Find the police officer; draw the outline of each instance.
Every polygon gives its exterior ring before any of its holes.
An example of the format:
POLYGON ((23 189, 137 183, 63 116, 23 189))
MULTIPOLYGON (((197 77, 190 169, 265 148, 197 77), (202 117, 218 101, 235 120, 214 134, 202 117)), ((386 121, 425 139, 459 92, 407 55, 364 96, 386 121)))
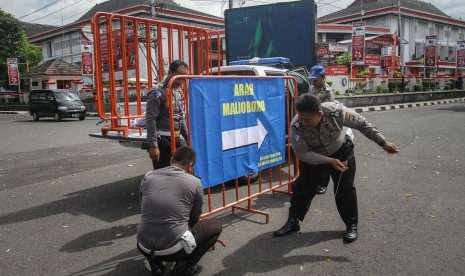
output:
POLYGON ((356 167, 352 141, 345 136, 347 127, 355 128, 368 138, 376 143, 387 152, 392 154, 400 151, 396 145, 387 141, 374 125, 368 122, 364 117, 336 102, 322 102, 312 94, 303 94, 298 99, 296 103, 297 114, 291 122, 291 143, 294 153, 299 157, 299 176, 294 185, 288 219, 284 226, 273 233, 278 237, 300 230, 299 220, 302 221, 310 207, 311 202, 317 192, 317 184, 313 179, 318 179, 322 171, 327 167, 333 180, 335 200, 339 214, 346 225, 346 231, 343 238, 345 242, 354 242, 357 238, 357 231, 358 215, 356 191, 354 181, 356 167))
MULTIPOLYGON (((312 67, 311 68, 309 76, 309 79, 312 84, 310 91, 310 93, 314 94, 322 102, 335 102, 335 96, 333 91, 331 87, 327 84, 325 76, 326 74, 325 68, 319 64, 312 67)), ((323 194, 327 191, 327 187, 329 183, 330 177, 329 169, 325 173, 320 173, 320 178, 316 180, 318 183, 318 187, 317 194, 323 194)), ((351 140, 355 139, 352 131, 349 127, 346 132, 346 134, 351 140)))
POLYGON ((310 89, 310 93, 314 94, 318 98, 319 98, 321 102, 331 102, 335 101, 335 96, 332 89, 326 82, 325 74, 326 74, 324 66, 319 64, 314 66, 310 69, 309 79, 313 86, 310 89))
MULTIPOLYGON (((186 75, 189 73, 187 64, 180 60, 175 60, 170 64, 167 78, 154 89, 149 92, 147 98, 146 114, 148 151, 153 164, 153 168, 156 169, 169 166, 171 157, 171 140, 169 110, 167 100, 168 84, 172 77, 179 75, 186 75)), ((171 94, 173 111, 176 147, 179 147, 184 142, 180 138, 181 134, 186 142, 188 138, 187 127, 185 119, 185 101, 183 92, 181 89, 182 80, 178 79, 173 82, 171 94)))

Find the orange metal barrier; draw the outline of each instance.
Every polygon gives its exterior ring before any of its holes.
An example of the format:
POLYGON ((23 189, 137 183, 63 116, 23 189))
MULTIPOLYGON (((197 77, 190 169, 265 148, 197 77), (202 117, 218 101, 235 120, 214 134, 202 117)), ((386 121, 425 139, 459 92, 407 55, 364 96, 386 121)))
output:
MULTIPOLYGON (((96 86, 96 105, 99 116, 111 123, 100 130, 105 137, 109 131, 116 131, 126 137, 132 132, 137 132, 141 136, 142 128, 131 126, 131 119, 144 117, 143 110, 144 95, 142 90, 140 81, 141 75, 147 76, 148 81, 147 86, 150 91, 154 84, 152 80, 162 81, 166 73, 165 66, 177 59, 185 61, 189 66, 191 75, 173 77, 168 84, 168 91, 171 91, 171 84, 177 79, 183 79, 182 89, 185 95, 186 117, 190 117, 189 104, 188 81, 193 78, 233 78, 238 76, 199 76, 199 74, 210 74, 212 67, 221 66, 220 35, 216 32, 208 29, 122 15, 105 13, 98 13, 94 15, 92 25, 94 37, 95 80, 96 86), (135 94, 130 94, 128 90, 130 77, 135 77, 135 94), (106 99, 110 105, 110 112, 106 113, 104 108, 106 99), (136 111, 130 111, 130 103, 136 106, 136 111), (216 38, 217 43, 215 48, 212 47, 216 38), (134 101, 130 102, 131 96, 134 101), (109 86, 105 87, 104 82, 109 86), (122 106, 121 110, 117 109, 122 106)), ((240 179, 236 179, 227 183, 223 183, 205 190, 207 200, 206 211, 202 214, 203 218, 231 208, 233 213, 238 210, 264 215, 269 223, 269 214, 253 208, 252 200, 267 193, 283 192, 288 194, 292 192, 292 184, 298 176, 298 160, 293 155, 290 146, 290 139, 288 135, 286 149, 285 160, 283 164, 258 172, 258 180, 252 184, 250 176, 246 177, 245 183, 241 183, 240 179)), ((286 90, 286 121, 287 133, 290 133, 290 122, 293 114, 292 99, 297 97, 298 93, 296 80, 291 77, 285 77, 286 88, 294 87, 286 90), (293 98, 289 91, 294 93, 293 98)), ((171 136, 174 137, 171 93, 166 93, 170 112, 171 130, 171 136)), ((275 77, 266 77, 240 76, 246 78, 277 78, 275 77)), ((189 120, 186 120, 189 133, 192 127, 189 120)), ((176 150, 173 142, 172 153, 176 150)))
POLYGON ((203 28, 117 14, 105 13, 95 13, 92 22, 92 28, 94 40, 95 79, 96 89, 96 108, 100 118, 109 121, 111 125, 107 125, 101 129, 103 137, 110 131, 121 132, 125 138, 131 129, 138 130, 140 134, 142 129, 130 126, 130 120, 135 118, 144 117, 142 103, 144 96, 142 92, 140 79, 142 72, 148 79, 148 90, 152 89, 154 80, 161 82, 167 70, 165 66, 177 59, 185 61, 189 66, 191 74, 204 72, 208 72, 213 65, 221 65, 221 40, 218 32, 203 28), (129 95, 129 80, 131 76, 135 78, 135 94, 129 95), (136 111, 130 112, 130 97, 135 99, 136 111), (106 113, 104 107, 107 100, 110 104, 110 113, 106 113), (108 89, 108 99, 104 95, 108 89), (216 48, 212 47, 216 39, 216 48), (123 107, 118 111, 118 105, 123 107), (105 82, 108 87, 103 87, 105 82))

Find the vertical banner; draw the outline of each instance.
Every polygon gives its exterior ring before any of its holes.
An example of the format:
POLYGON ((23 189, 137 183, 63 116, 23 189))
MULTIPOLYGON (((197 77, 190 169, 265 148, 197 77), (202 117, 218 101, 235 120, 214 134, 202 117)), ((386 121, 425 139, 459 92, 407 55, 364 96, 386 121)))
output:
POLYGON ((461 68, 465 67, 465 40, 461 41, 457 41, 457 45, 456 56, 457 54, 456 60, 457 64, 457 68, 461 68))
POLYGON ((19 85, 19 74, 17 58, 7 58, 7 64, 9 81, 9 85, 19 85))
POLYGON ((436 35, 429 35, 431 36, 426 36, 425 45, 425 67, 434 67, 436 66, 437 54, 437 40, 436 35))
POLYGON ((93 75, 93 63, 91 47, 92 47, 92 43, 89 41, 81 41, 81 65, 82 75, 93 75))
POLYGON ((397 43, 397 32, 398 31, 394 32, 392 39, 393 39, 393 43, 391 49, 391 58, 390 69, 389 71, 392 75, 394 72, 396 67, 395 64, 396 51, 397 43))
POLYGON ((364 63, 364 59, 365 37, 365 22, 355 22, 353 23, 352 44, 352 64, 361 65, 365 64, 364 63))
POLYGON ((203 187, 206 188, 283 163, 285 158, 286 126, 285 105, 285 84, 283 78, 262 78, 201 78, 191 80, 189 84, 189 94, 190 124, 194 126, 191 130, 192 144, 197 153, 197 160, 195 166, 195 175, 201 178, 203 187))

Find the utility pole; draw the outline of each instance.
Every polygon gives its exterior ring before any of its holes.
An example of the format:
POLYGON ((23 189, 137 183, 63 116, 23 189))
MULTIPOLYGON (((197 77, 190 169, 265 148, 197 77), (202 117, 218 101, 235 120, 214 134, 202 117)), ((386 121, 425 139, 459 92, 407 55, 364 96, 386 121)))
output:
POLYGON ((156 15, 155 4, 155 0, 151 0, 150 3, 150 14, 153 20, 154 18, 155 20, 156 15))
POLYGON ((363 9, 363 0, 361 0, 360 9, 361 7, 360 14, 361 14, 360 21, 363 21, 364 10, 363 9))
MULTIPOLYGON (((399 55, 400 59, 401 75, 401 83, 400 92, 404 92, 405 83, 404 70, 403 50, 402 48, 403 46, 402 30, 401 19, 401 11, 400 0, 398 0, 398 25, 399 45, 399 55)), ((394 62, 396 61, 391 61, 394 62)))
POLYGON ((229 9, 232 9, 233 7, 233 0, 229 0, 229 9))

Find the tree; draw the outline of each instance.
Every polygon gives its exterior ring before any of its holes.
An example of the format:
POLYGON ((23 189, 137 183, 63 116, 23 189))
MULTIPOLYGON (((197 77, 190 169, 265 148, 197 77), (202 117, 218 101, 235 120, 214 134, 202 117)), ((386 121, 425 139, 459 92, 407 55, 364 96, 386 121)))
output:
POLYGON ((30 70, 36 67, 38 63, 42 60, 42 52, 35 46, 28 42, 22 23, 10 14, 5 12, 0 8, 0 34, 2 34, 2 38, 0 40, 0 66, 2 66, 0 72, 0 86, 8 89, 15 90, 18 88, 14 87, 10 87, 8 81, 8 73, 6 69, 6 62, 7 58, 17 58, 19 63, 27 63, 28 66, 19 65, 20 76, 30 70))

